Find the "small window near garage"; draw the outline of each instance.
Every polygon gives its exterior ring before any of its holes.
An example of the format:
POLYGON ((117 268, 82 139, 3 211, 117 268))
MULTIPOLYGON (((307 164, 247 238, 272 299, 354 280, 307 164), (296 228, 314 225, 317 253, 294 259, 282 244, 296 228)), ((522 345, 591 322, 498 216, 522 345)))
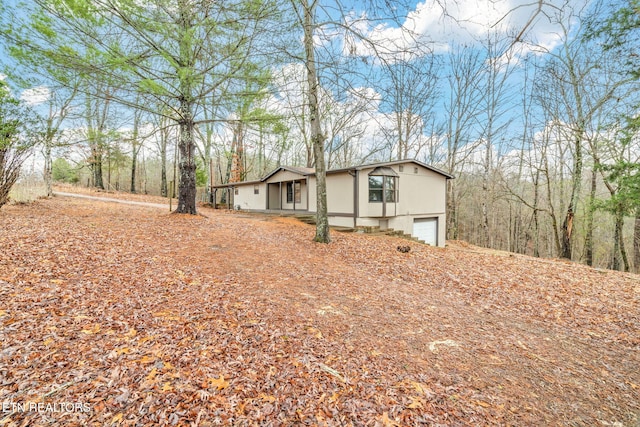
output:
POLYGON ((236 188, 234 188, 234 195, 238 195, 239 194, 239 190, 236 186, 236 188))
POLYGON ((254 185, 254 194, 257 195, 259 194, 259 187, 258 185, 254 185))
POLYGON ((402 165, 400 165, 398 166, 399 172, 403 172, 404 168, 404 166, 402 165))

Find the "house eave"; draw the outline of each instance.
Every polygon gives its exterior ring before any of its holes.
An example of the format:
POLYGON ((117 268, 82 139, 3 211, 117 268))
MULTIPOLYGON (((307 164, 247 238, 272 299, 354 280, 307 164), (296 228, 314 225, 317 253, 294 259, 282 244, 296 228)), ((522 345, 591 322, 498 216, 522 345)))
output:
POLYGON ((416 160, 410 159, 405 159, 401 160, 398 160, 386 162, 381 162, 361 165, 344 168, 328 170, 327 174, 346 172, 361 171, 359 170, 381 167, 385 167, 409 163, 413 163, 427 169, 444 176, 445 178, 450 179, 455 179, 454 176, 440 169, 434 167, 425 163, 416 160))

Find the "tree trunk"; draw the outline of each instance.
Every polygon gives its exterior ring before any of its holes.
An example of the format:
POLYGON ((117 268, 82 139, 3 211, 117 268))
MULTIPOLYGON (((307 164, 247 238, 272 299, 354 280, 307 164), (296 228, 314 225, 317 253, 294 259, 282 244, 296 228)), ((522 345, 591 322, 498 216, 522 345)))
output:
MULTIPOLYGON (((482 181, 482 200, 481 204, 482 216, 482 243, 484 247, 491 247, 491 239, 489 225, 489 207, 488 205, 490 196, 489 193, 489 177, 491 165, 491 148, 489 144, 487 144, 485 156, 485 163, 484 168, 485 168, 482 181)), ((514 242, 515 240, 515 232, 514 234, 514 242)))
POLYGON ((137 158, 137 153, 135 150, 135 146, 134 149, 132 156, 131 171, 131 179, 130 192, 132 193, 136 193, 136 180, 137 158))
POLYGON ((164 198, 168 196, 167 179, 167 141, 168 137, 163 130, 161 137, 163 139, 161 142, 160 156, 161 158, 161 194, 164 198))
POLYGON ((621 224, 621 228, 619 237, 620 241, 619 243, 621 256, 622 258, 624 271, 627 272, 631 271, 630 270, 630 266, 628 257, 624 241, 624 215, 622 215, 621 224))
POLYGON ((102 156, 101 149, 97 147, 92 148, 93 154, 92 164, 93 178, 94 187, 104 190, 104 184, 102 174, 102 156))
POLYGON ((330 239, 328 219, 326 187, 326 171, 324 155, 324 142, 325 138, 322 132, 320 121, 318 103, 318 78, 316 69, 313 34, 314 26, 313 21, 316 2, 312 0, 312 4, 308 4, 305 0, 304 11, 304 45, 306 57, 305 63, 307 72, 308 94, 310 121, 311 142, 312 142, 315 165, 316 177, 316 195, 317 201, 316 224, 316 234, 314 239, 316 242, 329 243, 330 239))
POLYGON ((181 118, 179 124, 179 141, 178 148, 180 156, 179 169, 178 204, 175 213, 196 214, 196 173, 195 150, 195 145, 193 132, 194 128, 194 121, 192 113, 192 106, 190 102, 182 99, 180 107, 181 118))
POLYGON ((182 33, 179 46, 180 54, 179 66, 177 72, 180 77, 179 134, 178 150, 180 155, 179 170, 178 203, 175 213, 196 214, 196 148, 194 138, 194 130, 195 126, 193 113, 194 101, 192 93, 193 84, 192 79, 194 55, 192 48, 193 39, 190 33, 192 26, 192 11, 187 2, 178 1, 178 25, 182 33))
POLYGON ((539 188, 539 183, 540 171, 536 170, 534 182, 534 200, 533 211, 534 233, 534 246, 533 255, 536 257, 540 257, 540 248, 539 242, 540 238, 539 233, 540 235, 539 219, 538 210, 539 188))
POLYGON ((575 137, 574 146, 574 167, 573 171, 571 192, 569 202, 562 225, 561 253, 561 257, 572 261, 573 230, 575 215, 575 210, 578 202, 580 187, 582 179, 582 170, 583 166, 582 155, 582 140, 584 125, 581 123, 578 133, 575 137))
POLYGON ((633 247, 634 251, 634 269, 636 273, 640 273, 640 208, 636 212, 634 227, 633 247))
POLYGON ((447 239, 458 239, 459 235, 458 234, 457 211, 456 208, 455 185, 452 180, 447 180, 447 239))
POLYGON ((575 210, 577 205, 582 177, 582 169, 583 165, 582 158, 582 138, 584 126, 581 125, 578 135, 575 136, 574 149, 575 147, 574 158, 574 165, 570 198, 565 217, 562 224, 561 257, 572 261, 573 230, 575 215, 575 210))
POLYGON ((139 114, 134 114, 134 120, 132 134, 132 141, 131 139, 132 147, 132 152, 131 175, 131 180, 130 193, 136 193, 136 182, 137 162, 137 158, 141 145, 138 140, 139 120, 139 114))
POLYGON ((620 209, 616 209, 615 216, 614 242, 614 246, 613 250, 612 259, 610 266, 611 270, 620 270, 621 264, 620 265, 621 242, 622 230, 624 219, 624 215, 620 209))
POLYGON ((573 229, 574 215, 573 204, 570 204, 567 210, 562 226, 561 252, 560 257, 570 260, 572 259, 572 235, 573 229))
POLYGON ((593 242, 594 224, 595 202, 597 186, 596 171, 592 169, 591 180, 591 185, 586 220, 587 226, 585 238, 585 260, 588 266, 593 266, 594 240, 593 242))
POLYGON ((44 153, 44 170, 43 172, 46 189, 46 196, 49 197, 53 196, 52 183, 52 169, 51 144, 49 140, 45 141, 44 153))

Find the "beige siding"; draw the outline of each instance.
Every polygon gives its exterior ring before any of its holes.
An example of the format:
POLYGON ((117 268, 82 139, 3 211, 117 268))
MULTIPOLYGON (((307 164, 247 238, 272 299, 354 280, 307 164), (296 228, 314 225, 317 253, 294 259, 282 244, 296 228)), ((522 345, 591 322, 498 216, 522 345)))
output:
POLYGON ((316 188, 316 180, 315 176, 310 176, 308 182, 308 200, 310 201, 308 210, 311 212, 315 212, 317 211, 316 188))
POLYGON ((326 179, 327 185, 327 207, 329 213, 353 214, 354 206, 354 177, 345 171, 344 173, 329 174, 326 179))
MULTIPOLYGON (((396 203, 386 203, 386 211, 384 217, 388 219, 388 227, 397 230, 401 230, 407 234, 411 234, 413 230, 413 223, 415 218, 438 218, 438 246, 444 246, 446 230, 446 178, 435 172, 412 163, 405 163, 401 172, 398 164, 390 167, 399 175, 397 187, 399 196, 396 203), (417 174, 413 171, 417 167, 417 174)), ((382 203, 372 203, 368 201, 369 193, 368 175, 374 168, 359 171, 359 217, 357 221, 357 226, 380 226, 383 218, 383 208, 382 203)))
POLYGON ((352 227, 354 226, 354 222, 352 217, 334 216, 329 216, 328 221, 329 219, 329 223, 331 226, 344 227, 352 227))
POLYGON ((380 225, 379 220, 380 219, 374 218, 364 218, 361 217, 357 218, 356 226, 361 227, 375 227, 380 225))
MULTIPOLYGON (((399 164, 391 167, 399 174, 398 187, 399 199, 395 207, 395 215, 438 214, 444 214, 446 205, 446 178, 440 174, 416 165, 412 163, 404 164, 404 171, 399 173, 399 164), (418 168, 418 173, 414 174, 414 168, 418 168)), ((377 217, 382 216, 382 203, 369 203, 368 198, 368 174, 374 169, 365 169, 360 171, 359 187, 360 201, 360 217, 377 217)), ((393 204, 387 203, 387 216, 393 216, 393 204)))
POLYGON ((400 194, 397 215, 436 214, 444 214, 446 207, 446 181, 445 177, 437 173, 412 164, 404 166, 404 172, 400 173, 399 184, 399 190, 400 194), (418 174, 414 174, 414 167, 418 167, 418 174))
POLYGON ((232 190, 233 196, 233 201, 234 209, 253 210, 262 210, 266 209, 266 185, 262 182, 257 184, 253 184, 237 185, 236 188, 239 194, 235 194, 235 190, 232 190), (258 188, 258 194, 254 194, 254 186, 258 188))

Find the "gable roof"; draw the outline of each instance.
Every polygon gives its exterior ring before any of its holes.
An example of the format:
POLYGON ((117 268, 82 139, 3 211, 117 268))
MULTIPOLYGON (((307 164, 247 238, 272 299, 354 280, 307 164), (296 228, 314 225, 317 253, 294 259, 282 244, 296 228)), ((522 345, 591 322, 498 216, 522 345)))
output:
MULTIPOLYGON (((413 163, 443 176, 447 179, 454 179, 454 176, 427 164, 416 160, 408 159, 400 160, 367 164, 349 167, 327 170, 327 174, 346 172, 374 168, 387 169, 391 166, 400 164, 413 163)), ((315 176, 315 169, 313 168, 286 166, 280 166, 260 179, 251 181, 245 181, 214 185, 215 188, 231 187, 237 185, 257 184, 258 183, 264 182, 277 173, 284 170, 303 176, 315 176)))
POLYGON ((381 176, 398 177, 399 175, 391 168, 387 166, 378 166, 372 170, 368 175, 371 176, 381 176))
POLYGON ((277 173, 283 170, 295 173, 304 176, 315 175, 315 169, 313 168, 300 167, 284 166, 280 166, 268 174, 258 180, 261 181, 265 181, 277 173))
POLYGON ((398 160, 385 162, 381 162, 361 165, 343 168, 328 170, 326 174, 335 173, 349 171, 361 170, 370 168, 385 167, 396 165, 409 163, 413 163, 427 169, 444 176, 448 179, 454 179, 454 176, 446 172, 422 162, 416 160, 410 159, 405 159, 403 160, 398 160))

